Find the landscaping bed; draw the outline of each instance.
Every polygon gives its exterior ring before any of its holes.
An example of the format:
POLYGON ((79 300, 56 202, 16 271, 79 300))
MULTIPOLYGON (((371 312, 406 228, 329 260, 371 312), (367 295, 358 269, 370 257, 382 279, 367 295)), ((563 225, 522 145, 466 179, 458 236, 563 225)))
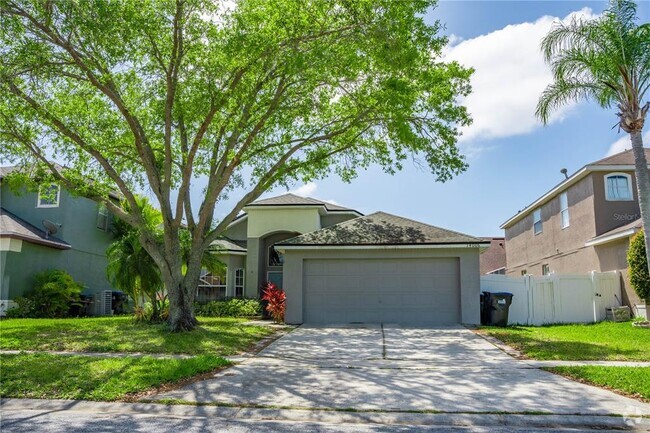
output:
POLYGON ((650 361, 650 330, 632 326, 632 322, 602 322, 594 324, 579 324, 532 327, 517 326, 504 328, 488 327, 480 327, 480 332, 487 334, 496 338, 519 351, 528 358, 543 360, 596 360, 619 361, 650 361))
POLYGON ((234 355, 251 347, 258 341, 274 332, 270 327, 244 325, 247 319, 225 318, 199 318, 200 324, 195 330, 185 333, 171 333, 164 324, 156 325, 136 322, 128 315, 118 317, 105 317, 58 319, 8 319, 0 321, 0 350, 72 351, 89 352, 128 352, 186 354, 196 355, 205 354, 220 356, 234 355))
POLYGON ((68 356, 41 353, 33 354, 0 355, 0 367, 2 371, 2 379, 0 383, 0 397, 55 399, 76 399, 100 401, 126 400, 156 388, 180 382, 204 373, 211 372, 229 365, 228 361, 220 357, 212 355, 202 355, 185 359, 159 359, 148 357, 101 358, 86 356, 68 356))

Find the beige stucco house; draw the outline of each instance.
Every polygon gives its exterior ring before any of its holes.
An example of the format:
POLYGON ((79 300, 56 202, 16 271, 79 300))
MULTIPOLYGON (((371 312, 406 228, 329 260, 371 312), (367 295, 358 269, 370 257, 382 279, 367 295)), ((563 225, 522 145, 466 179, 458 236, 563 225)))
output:
MULTIPOLYGON (((517 276, 526 274, 541 275, 552 273, 565 274, 582 274, 594 271, 602 272, 616 270, 621 272, 623 297, 622 302, 632 307, 641 302, 628 283, 626 254, 630 239, 641 227, 640 215, 634 169, 633 151, 629 150, 586 165, 503 223, 501 228, 505 230, 506 246, 506 275, 517 276)), ((650 150, 646 150, 646 158, 650 158, 650 150)))
POLYGON ((490 244, 482 239, 380 212, 365 216, 355 210, 314 199, 287 194, 251 203, 227 229, 224 238, 217 242, 221 256, 228 269, 221 276, 205 275, 206 291, 217 279, 224 296, 258 297, 263 284, 269 281, 283 288, 287 296, 286 322, 294 324, 307 323, 330 323, 379 322, 409 324, 450 324, 461 323, 476 324, 480 322, 479 303, 479 252, 490 244))

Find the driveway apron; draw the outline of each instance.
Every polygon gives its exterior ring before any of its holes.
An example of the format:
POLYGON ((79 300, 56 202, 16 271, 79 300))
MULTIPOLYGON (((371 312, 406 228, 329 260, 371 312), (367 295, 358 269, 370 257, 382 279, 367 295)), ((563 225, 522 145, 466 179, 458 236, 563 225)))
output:
POLYGON ((409 328, 389 324, 319 327, 303 326, 276 341, 256 356, 217 374, 214 378, 191 384, 180 389, 157 395, 154 399, 178 399, 191 402, 284 408, 352 410, 367 411, 393 411, 487 413, 521 413, 650 415, 650 405, 598 388, 578 383, 535 368, 523 361, 516 360, 464 327, 431 328, 409 328))

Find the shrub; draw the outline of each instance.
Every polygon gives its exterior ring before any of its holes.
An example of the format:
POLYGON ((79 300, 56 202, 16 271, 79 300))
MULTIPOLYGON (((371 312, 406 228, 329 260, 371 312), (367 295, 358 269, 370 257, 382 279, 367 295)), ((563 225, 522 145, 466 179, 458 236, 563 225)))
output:
POLYGON ((166 296, 156 300, 155 304, 149 301, 145 302, 144 306, 139 306, 134 308, 134 320, 137 322, 148 322, 157 323, 167 321, 169 317, 169 301, 166 296))
POLYGON ((34 304, 33 300, 25 297, 18 297, 14 299, 16 305, 6 311, 5 318, 28 318, 35 317, 35 311, 34 304))
POLYGON ((66 272, 62 270, 49 270, 34 275, 34 289, 22 297, 16 299, 18 306, 8 311, 9 317, 46 317, 50 318, 59 317, 64 317, 68 315, 72 306, 80 306, 80 297, 82 289, 81 285, 75 282, 73 278, 66 272))
POLYGON ((250 317, 259 315, 261 311, 261 305, 258 299, 231 298, 231 299, 220 301, 212 301, 205 304, 195 304, 195 313, 197 316, 212 317, 250 317))
POLYGON ((284 318, 286 302, 286 296, 283 290, 277 287, 275 284, 268 282, 263 289, 263 295, 261 299, 268 302, 266 309, 277 324, 284 322, 284 318))
POLYGON ((650 299, 650 275, 648 269, 647 259, 645 249, 645 243, 643 231, 639 231, 633 238, 630 244, 627 255, 630 282, 635 291, 640 298, 646 300, 650 299))

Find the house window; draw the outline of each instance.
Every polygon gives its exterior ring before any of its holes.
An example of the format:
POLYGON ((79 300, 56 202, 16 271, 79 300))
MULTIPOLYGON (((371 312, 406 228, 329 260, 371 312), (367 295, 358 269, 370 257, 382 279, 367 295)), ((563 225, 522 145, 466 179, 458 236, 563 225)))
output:
POLYGON ((623 173, 613 173, 605 176, 605 193, 607 201, 626 201, 633 200, 631 177, 630 175, 623 173))
POLYGON ((542 233, 542 224, 541 213, 541 209, 536 209, 533 213, 533 222, 534 234, 536 235, 542 233))
POLYGON ((569 226, 569 213, 567 193, 565 192, 560 195, 560 207, 561 221, 561 225, 562 229, 563 229, 569 226))
POLYGON ((268 266, 277 266, 279 267, 283 266, 284 260, 284 255, 278 251, 276 250, 274 246, 270 246, 268 250, 268 266))
POLYGON ((101 204, 98 205, 97 224, 97 228, 104 231, 107 231, 108 229, 109 216, 108 211, 105 205, 101 204))
POLYGON ((59 206, 60 193, 60 189, 59 185, 55 184, 49 184, 47 185, 41 185, 39 188, 37 206, 39 208, 53 208, 59 206))
POLYGON ((235 270, 235 297, 243 298, 244 294, 244 270, 243 268, 239 268, 235 270))
POLYGON ((279 288, 283 288, 283 272, 281 271, 269 271, 267 274, 267 281, 274 284, 275 285, 279 288))
POLYGON ((546 276, 549 275, 550 275, 550 269, 548 264, 543 264, 542 267, 542 275, 546 276))

